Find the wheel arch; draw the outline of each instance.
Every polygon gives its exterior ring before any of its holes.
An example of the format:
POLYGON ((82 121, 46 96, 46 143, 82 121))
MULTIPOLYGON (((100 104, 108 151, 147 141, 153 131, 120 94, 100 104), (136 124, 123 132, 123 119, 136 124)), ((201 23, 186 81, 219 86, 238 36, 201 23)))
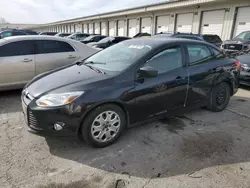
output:
POLYGON ((235 88, 234 84, 235 85, 233 76, 228 72, 224 72, 226 73, 221 74, 217 77, 214 79, 213 83, 213 87, 214 87, 219 84, 223 82, 224 82, 228 84, 230 88, 230 92, 231 96, 233 95, 234 91, 234 86, 235 88))
POLYGON ((105 101, 100 103, 99 103, 92 106, 84 113, 83 114, 81 118, 81 121, 77 129, 77 135, 79 135, 79 133, 85 118, 94 110, 98 107, 105 105, 110 105, 108 104, 115 105, 116 105, 121 108, 125 115, 126 123, 126 127, 128 126, 129 122, 129 114, 127 109, 124 104, 120 101, 105 101))

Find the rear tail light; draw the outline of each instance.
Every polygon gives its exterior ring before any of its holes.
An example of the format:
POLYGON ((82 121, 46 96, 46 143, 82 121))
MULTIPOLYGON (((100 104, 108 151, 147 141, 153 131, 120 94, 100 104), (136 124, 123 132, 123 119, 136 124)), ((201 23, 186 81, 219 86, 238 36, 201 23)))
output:
POLYGON ((241 64, 238 60, 234 62, 235 65, 237 70, 241 71, 242 69, 241 64))

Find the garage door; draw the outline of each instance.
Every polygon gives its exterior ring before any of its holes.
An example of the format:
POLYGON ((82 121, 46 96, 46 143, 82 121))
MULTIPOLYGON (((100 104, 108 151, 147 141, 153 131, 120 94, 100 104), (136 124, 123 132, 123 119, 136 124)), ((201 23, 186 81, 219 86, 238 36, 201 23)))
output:
POLYGON ((156 33, 164 32, 168 32, 169 30, 170 16, 158 16, 157 18, 156 33))
POLYGON ((115 28, 115 21, 110 21, 109 24, 109 36, 115 36, 116 35, 115 28))
POLYGON ((95 29, 95 34, 100 34, 100 22, 96 22, 94 25, 95 29))
POLYGON ((71 25, 71 33, 74 33, 75 31, 75 26, 73 25, 71 25))
POLYGON ((234 32, 235 31, 234 35, 236 36, 237 35, 244 31, 246 31, 250 30, 250 7, 242 7, 244 8, 239 8, 238 11, 236 21, 235 28, 234 32))
POLYGON ((76 27, 76 32, 82 32, 82 28, 81 24, 78 24, 74 27, 76 27))
POLYGON ((147 18, 142 18, 141 21, 141 32, 143 33, 147 33, 151 34, 151 26, 152 26, 151 22, 151 18, 149 17, 147 18))
POLYGON ((101 34, 103 35, 107 35, 107 23, 105 22, 101 22, 101 34))
POLYGON ((89 23, 89 34, 93 34, 94 32, 93 27, 93 23, 89 23))
POLYGON ((136 35, 137 33, 136 29, 137 27, 137 20, 135 19, 129 19, 128 23, 129 21, 128 35, 130 37, 132 37, 136 35))
POLYGON ((119 20, 118 23, 118 36, 125 36, 125 21, 123 20, 119 20))
POLYGON ((216 34, 220 36, 222 35, 223 26, 224 20, 225 10, 217 10, 215 11, 211 11, 203 12, 202 24, 201 29, 201 33, 204 34, 216 34))
POLYGON ((84 31, 84 33, 88 33, 88 24, 86 22, 83 27, 84 29, 83 33, 84 31))
POLYGON ((178 32, 186 33, 190 33, 192 32, 193 16, 195 14, 191 13, 186 13, 188 14, 181 14, 177 15, 176 30, 178 32))

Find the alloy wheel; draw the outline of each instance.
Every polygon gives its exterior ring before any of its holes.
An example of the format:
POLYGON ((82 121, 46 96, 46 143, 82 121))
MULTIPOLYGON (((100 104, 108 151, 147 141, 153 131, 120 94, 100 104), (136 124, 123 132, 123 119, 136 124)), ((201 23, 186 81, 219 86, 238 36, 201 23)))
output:
POLYGON ((120 117, 116 112, 112 111, 104 111, 95 118, 92 124, 91 129, 91 134, 94 139, 99 142, 106 142, 110 140, 116 136, 120 129, 121 125, 121 121, 120 117))

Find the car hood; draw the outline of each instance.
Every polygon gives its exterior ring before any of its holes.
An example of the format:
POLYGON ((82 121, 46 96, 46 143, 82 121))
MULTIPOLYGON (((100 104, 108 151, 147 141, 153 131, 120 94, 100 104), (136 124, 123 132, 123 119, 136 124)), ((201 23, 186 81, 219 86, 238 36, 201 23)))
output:
POLYGON ((224 41, 224 44, 242 44, 249 43, 250 41, 249 40, 237 39, 231 39, 233 40, 228 40, 224 41))
POLYGON ((68 91, 64 91, 62 92, 67 92, 69 91, 66 87, 70 87, 70 91, 74 91, 75 90, 79 90, 79 84, 82 90, 83 90, 82 86, 87 84, 90 83, 108 78, 108 76, 103 74, 84 65, 75 65, 77 64, 64 68, 43 74, 36 77, 26 86, 26 88, 31 95, 36 98, 45 93, 47 93, 56 90, 62 90, 66 89, 68 91))

